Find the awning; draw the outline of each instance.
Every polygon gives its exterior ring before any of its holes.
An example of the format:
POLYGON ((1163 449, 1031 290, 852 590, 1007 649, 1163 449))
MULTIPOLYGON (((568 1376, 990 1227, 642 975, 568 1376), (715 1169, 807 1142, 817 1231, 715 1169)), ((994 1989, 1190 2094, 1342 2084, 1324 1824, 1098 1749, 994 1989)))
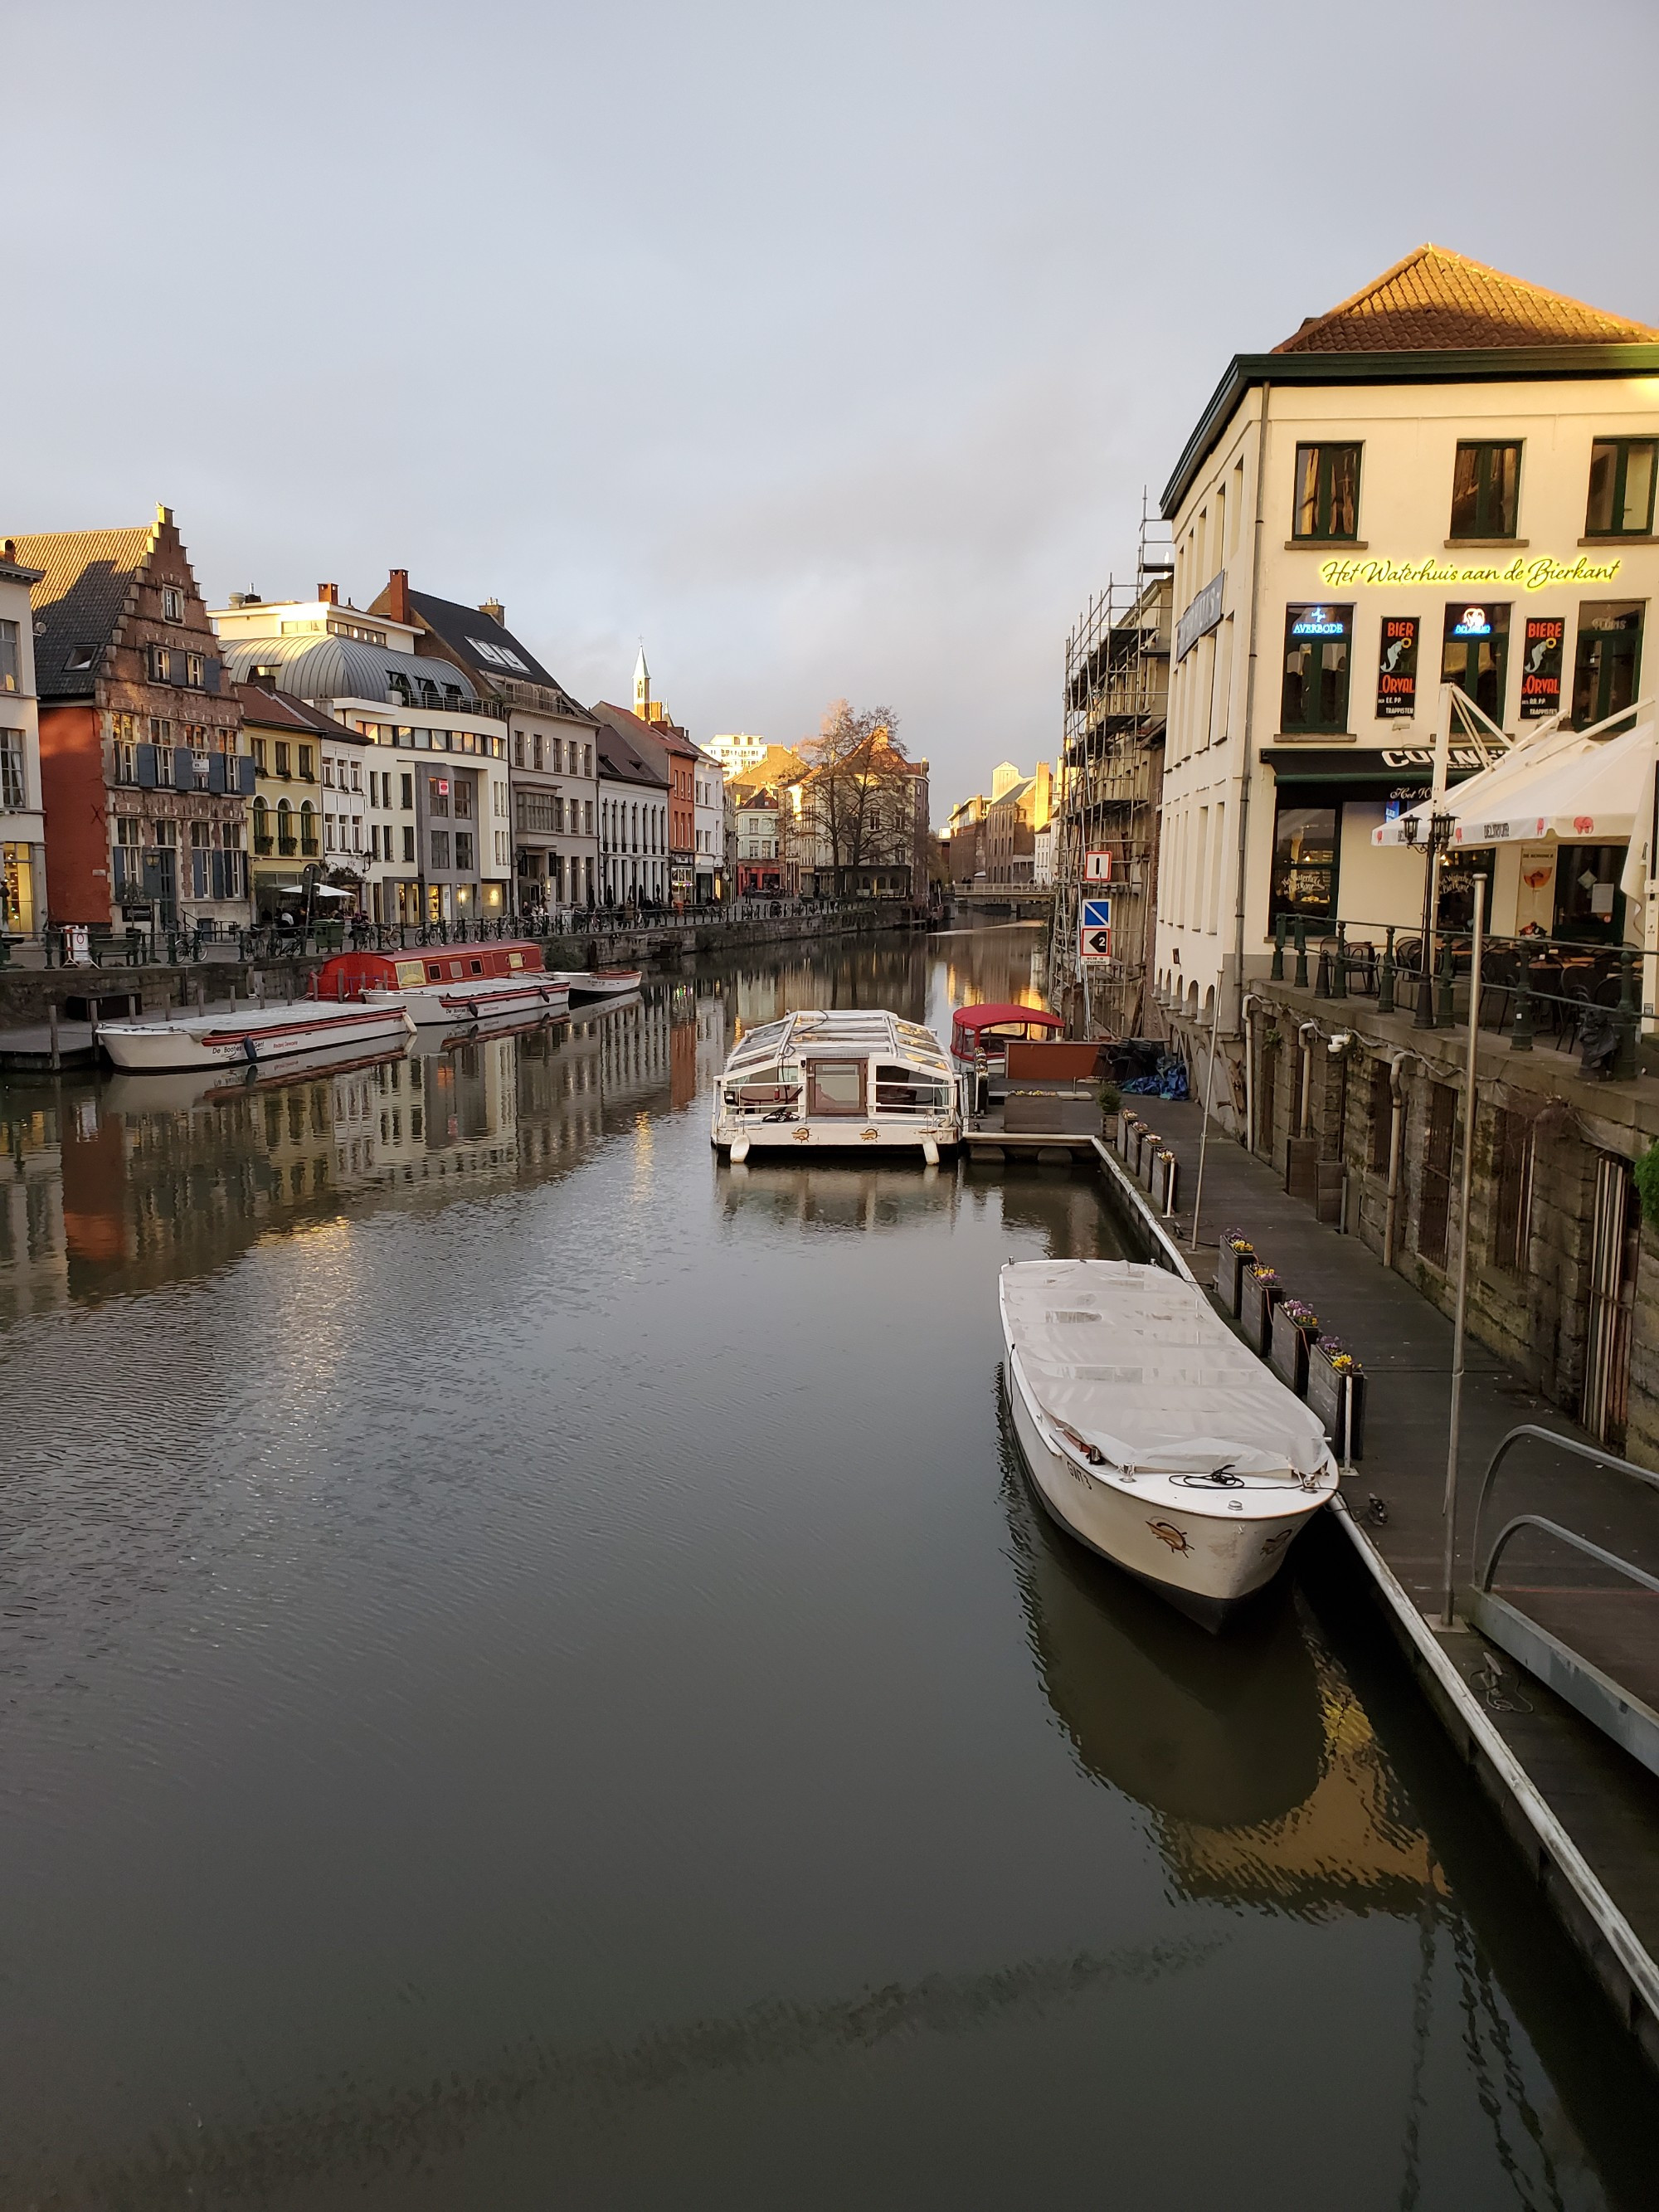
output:
MULTIPOLYGON (((1273 769, 1278 784, 1362 784, 1382 794, 1402 785, 1429 785, 1434 770, 1431 747, 1327 747, 1298 744, 1261 746, 1258 757, 1273 769)), ((1480 756, 1468 746, 1453 746, 1449 781, 1456 783, 1473 775, 1480 767, 1480 756)))
MULTIPOLYGON (((1440 801, 1438 810, 1453 817, 1452 847, 1486 846, 1550 837, 1611 843, 1630 840, 1645 787, 1650 790, 1656 730, 1650 718, 1615 737, 1599 738, 1558 729, 1532 745, 1519 746, 1440 801)), ((1411 819, 1425 827, 1436 803, 1427 799, 1371 833, 1373 844, 1408 845, 1404 824, 1411 819)))

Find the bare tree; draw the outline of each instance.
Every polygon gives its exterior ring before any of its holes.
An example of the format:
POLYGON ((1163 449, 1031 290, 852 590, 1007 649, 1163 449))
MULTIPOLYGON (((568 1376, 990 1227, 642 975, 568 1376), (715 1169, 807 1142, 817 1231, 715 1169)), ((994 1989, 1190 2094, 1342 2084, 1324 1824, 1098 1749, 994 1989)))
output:
POLYGON ((850 872, 872 866, 915 864, 915 774, 896 731, 896 716, 885 706, 855 713, 843 698, 832 703, 823 718, 818 735, 799 748, 811 767, 804 798, 816 837, 835 870, 838 888, 850 872))

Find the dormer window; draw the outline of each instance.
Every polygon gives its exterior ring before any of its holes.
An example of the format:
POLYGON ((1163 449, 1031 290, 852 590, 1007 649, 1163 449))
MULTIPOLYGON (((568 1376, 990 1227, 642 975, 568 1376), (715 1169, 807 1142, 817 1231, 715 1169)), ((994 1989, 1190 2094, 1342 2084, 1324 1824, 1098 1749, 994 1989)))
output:
POLYGON ((88 671, 94 666, 97 648, 91 645, 78 645, 70 648, 65 658, 64 665, 66 672, 73 672, 88 671))

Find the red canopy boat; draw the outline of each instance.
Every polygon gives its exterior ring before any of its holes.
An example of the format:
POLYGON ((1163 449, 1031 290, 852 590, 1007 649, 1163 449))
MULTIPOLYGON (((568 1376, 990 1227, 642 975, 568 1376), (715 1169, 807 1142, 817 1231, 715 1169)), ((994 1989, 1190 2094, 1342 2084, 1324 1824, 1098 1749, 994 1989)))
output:
POLYGON ((313 994, 321 1000, 359 999, 366 989, 398 990, 425 984, 471 981, 491 977, 509 977, 544 969, 541 945, 532 939, 438 945, 386 952, 366 950, 342 952, 327 960, 317 972, 313 994))
POLYGON ((979 1050, 983 1049, 988 1069, 995 1072, 1005 1067, 1008 1042, 1054 1040, 1064 1031, 1063 1018, 1042 1008, 994 1002, 959 1007, 954 1014, 951 1045, 952 1058, 966 1066, 974 1066, 979 1050))

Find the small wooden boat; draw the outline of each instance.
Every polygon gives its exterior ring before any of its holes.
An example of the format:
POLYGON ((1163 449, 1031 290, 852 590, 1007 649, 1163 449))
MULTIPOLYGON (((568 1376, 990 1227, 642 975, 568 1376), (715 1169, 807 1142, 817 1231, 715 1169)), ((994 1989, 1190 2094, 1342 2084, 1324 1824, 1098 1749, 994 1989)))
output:
POLYGON ((378 1047, 401 1047, 416 1028, 401 1000, 394 1003, 323 1005, 307 1000, 264 1009, 251 1008, 187 1017, 175 1021, 114 1021, 97 1024, 95 1037, 116 1067, 133 1073, 167 1073, 301 1059, 319 1068, 331 1053, 357 1058, 378 1047))
POLYGON ((639 990, 642 981, 641 969, 617 967, 580 971, 550 971, 550 979, 568 985, 571 1000, 577 1001, 601 1000, 639 990))
POLYGON ((882 1009, 799 1011, 746 1034, 732 1049, 717 1089, 710 1139, 739 1164, 756 1146, 781 1148, 912 1149, 936 1164, 942 1147, 956 1146, 963 1134, 957 1085, 943 1047, 933 1032, 882 1009))
POLYGON ((1296 1534, 1337 1490, 1337 1467, 1316 1415, 1237 1340, 1197 1285, 1159 1267, 1115 1261, 1010 1262, 1000 1273, 1000 1303, 1006 1357, 1006 1389, 1015 1433, 1038 1498, 1066 1531, 1212 1629, 1276 1575, 1296 1534))
POLYGON ((365 1005, 404 1004, 418 1028, 441 1027, 451 1030, 482 1022, 510 1019, 531 1022, 559 1017, 567 1012, 571 994, 567 985, 555 975, 529 972, 519 976, 447 983, 425 983, 389 988, 370 988, 362 992, 365 1005))
POLYGON ((1008 1042, 1012 1041, 1044 1042, 1064 1036, 1063 1018, 1046 1010, 1006 1003, 988 1003, 958 1007, 952 1019, 951 1055, 960 1069, 974 1071, 982 1052, 987 1073, 998 1074, 1006 1069, 1008 1042))

